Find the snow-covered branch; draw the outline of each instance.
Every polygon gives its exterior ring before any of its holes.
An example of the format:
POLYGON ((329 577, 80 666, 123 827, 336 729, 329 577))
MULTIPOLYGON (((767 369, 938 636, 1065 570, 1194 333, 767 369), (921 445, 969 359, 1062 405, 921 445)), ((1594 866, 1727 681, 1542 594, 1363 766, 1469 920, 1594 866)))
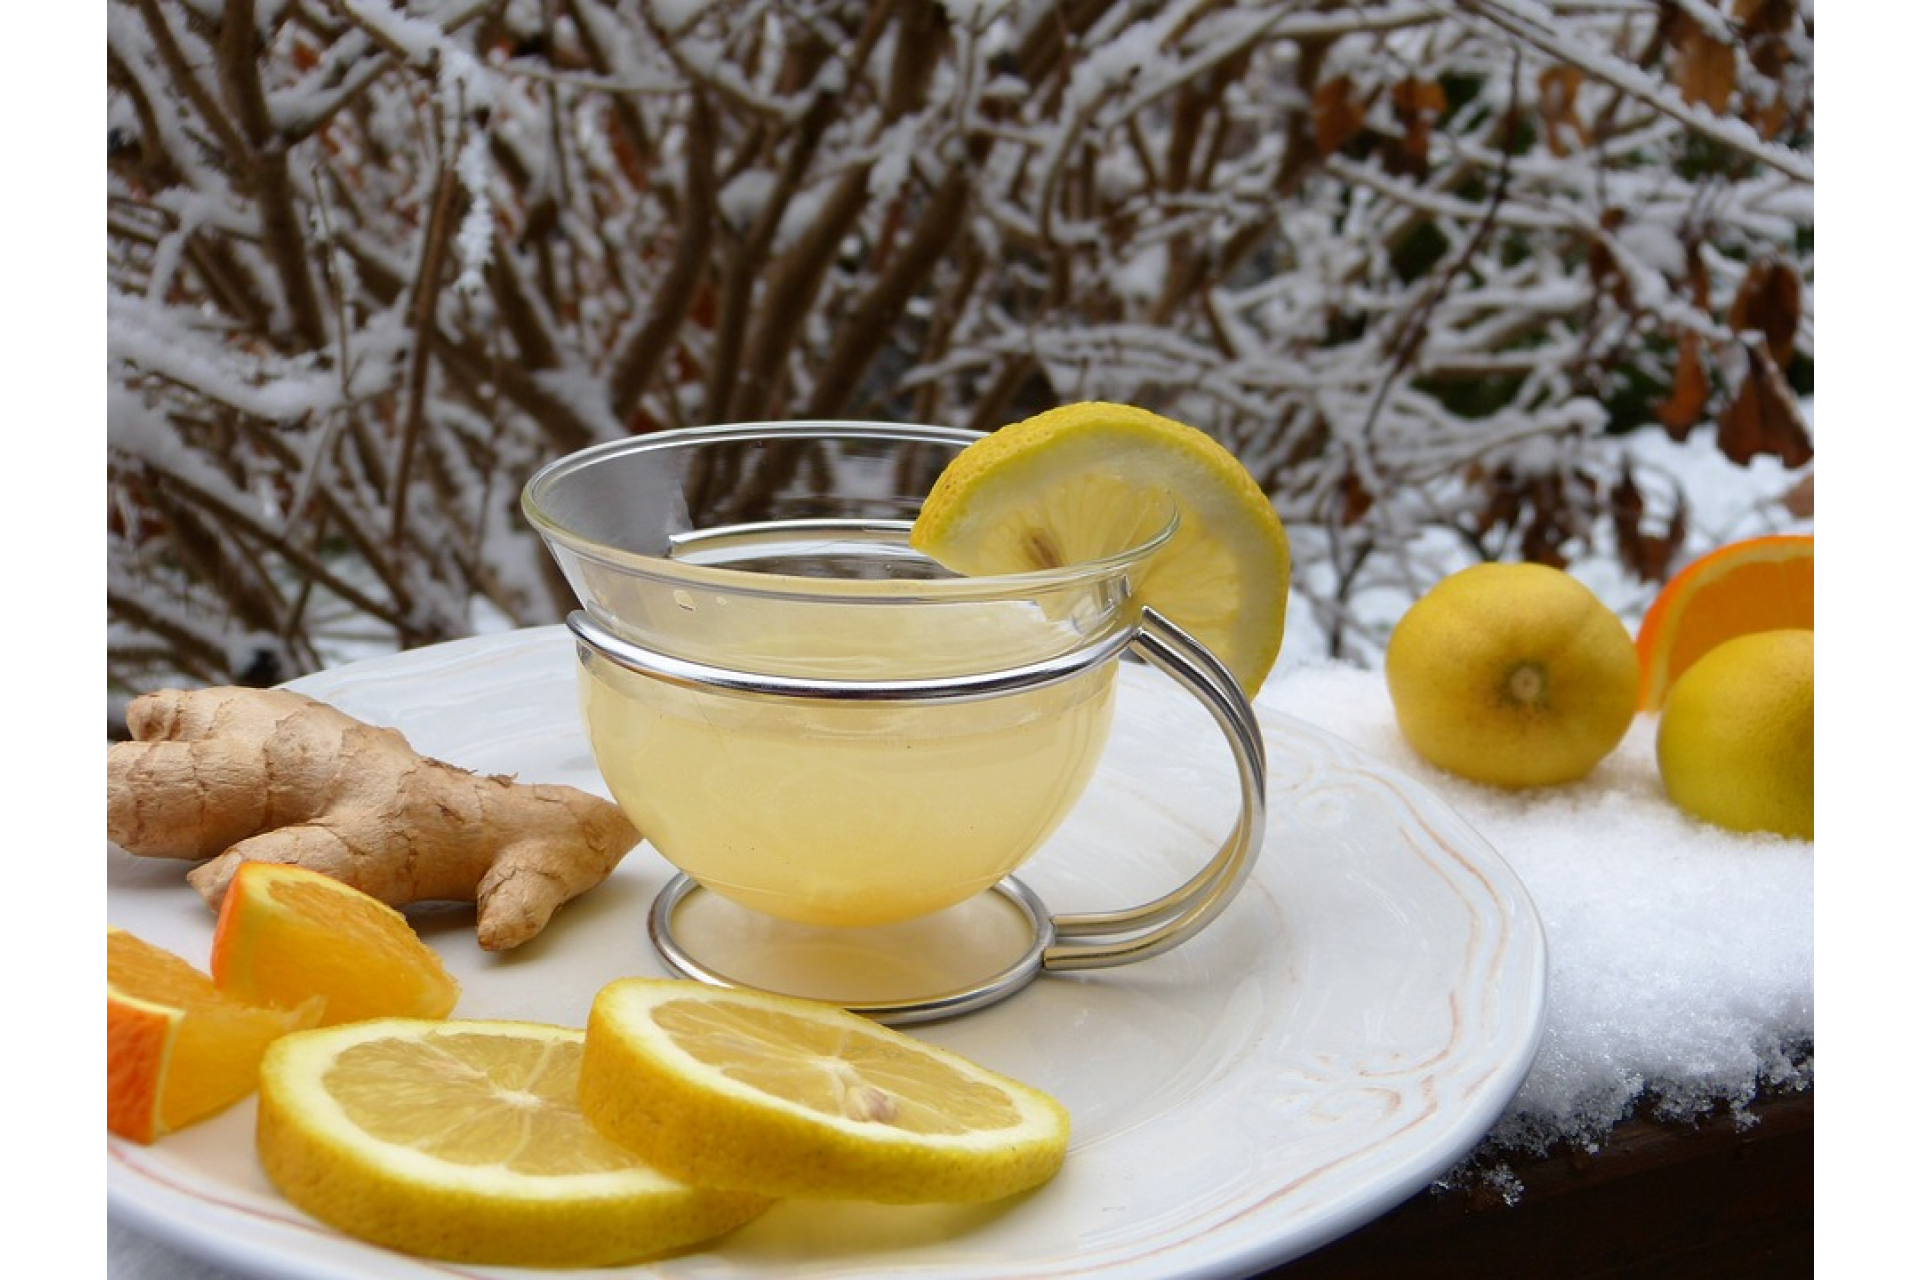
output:
POLYGON ((994 426, 1068 397, 1133 399, 1224 439, 1268 488, 1296 538, 1303 592, 1348 652, 1369 654, 1354 602, 1428 571, 1408 540, 1438 533, 1484 554, 1558 560, 1612 538, 1633 572, 1659 577, 1686 521, 1685 499, 1640 503, 1615 444, 1637 426, 1713 433, 1730 457, 1811 455, 1794 403, 1812 375, 1812 0, 1391 0, 1387 3, 854 0, 110 0, 108 7, 111 678, 129 692, 171 679, 212 679, 223 654, 252 678, 284 678, 342 653, 454 637, 488 621, 549 622, 567 598, 513 506, 521 481, 541 462, 601 438, 732 417, 851 416, 994 426))

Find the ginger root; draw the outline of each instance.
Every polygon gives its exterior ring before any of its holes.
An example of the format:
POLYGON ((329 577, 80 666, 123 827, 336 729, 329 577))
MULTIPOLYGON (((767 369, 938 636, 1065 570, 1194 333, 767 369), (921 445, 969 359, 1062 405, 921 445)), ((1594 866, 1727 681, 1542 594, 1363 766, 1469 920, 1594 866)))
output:
POLYGON ((539 933, 559 906, 603 881, 640 835, 615 804, 574 788, 477 774, 417 753, 397 730, 369 725, 321 702, 288 690, 223 687, 193 691, 165 690, 135 698, 126 712, 132 740, 108 748, 108 837, 133 855, 207 860, 186 877, 216 908, 237 866, 248 860, 298 864, 334 877, 396 907, 433 900, 476 902, 478 941, 485 950, 509 950, 539 933))

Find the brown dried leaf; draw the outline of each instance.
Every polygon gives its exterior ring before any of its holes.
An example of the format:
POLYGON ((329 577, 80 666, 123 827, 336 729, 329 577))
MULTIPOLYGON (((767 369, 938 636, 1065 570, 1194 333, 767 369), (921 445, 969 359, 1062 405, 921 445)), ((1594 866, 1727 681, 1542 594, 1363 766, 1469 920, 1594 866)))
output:
POLYGON ((1686 280, 1689 296, 1694 305, 1703 311, 1710 310, 1710 293, 1709 278, 1698 237, 1688 236, 1685 247, 1686 263, 1686 280))
POLYGON ((1734 0, 1732 16, 1736 24, 1749 34, 1782 35, 1792 27, 1796 19, 1796 0, 1734 0))
POLYGON ((1645 503, 1630 470, 1624 470, 1611 489, 1609 495, 1609 509, 1623 563, 1638 570, 1638 559, 1641 549, 1641 537, 1640 522, 1645 512, 1645 503))
POLYGON ((1781 79, 1792 62, 1792 51, 1786 37, 1798 19, 1795 0, 1736 0, 1733 11, 1749 61, 1760 74, 1774 80, 1781 79))
POLYGON ((1729 323, 1737 331, 1758 330, 1763 336, 1775 367, 1784 368, 1792 361, 1801 309, 1801 285, 1798 275, 1783 262, 1763 260, 1750 265, 1729 311, 1729 323))
POLYGON ((1392 108, 1397 119, 1404 125, 1411 126, 1417 121, 1429 125, 1444 111, 1446 104, 1445 92, 1437 81, 1409 77, 1395 83, 1390 94, 1392 108))
POLYGON ((1584 79, 1581 69, 1570 65, 1559 64, 1543 68, 1538 77, 1538 107, 1544 128, 1545 139, 1552 154, 1562 157, 1588 145, 1590 138, 1587 128, 1576 109, 1577 96, 1584 79))
POLYGON ((1527 560, 1563 568, 1570 562, 1566 549, 1569 542, 1579 537, 1600 505, 1600 489, 1593 477, 1581 471, 1563 471, 1539 475, 1532 479, 1529 495, 1533 509, 1533 518, 1522 532, 1522 553, 1527 560))
MULTIPOLYGON (((1620 269, 1617 258, 1606 240, 1596 237, 1588 243, 1588 267, 1590 278, 1596 290, 1609 294, 1617 306, 1628 311, 1635 309, 1634 292, 1628 275, 1620 269)), ((1601 229, 1609 234, 1616 230, 1625 222, 1625 214, 1620 208, 1610 206, 1603 211, 1600 218, 1601 229)))
POLYGON ((1680 336, 1672 387, 1667 398, 1655 407, 1656 417, 1675 441, 1684 440, 1689 431, 1701 420, 1712 387, 1701 351, 1701 343, 1697 333, 1687 332, 1680 336))
POLYGON ((1322 157, 1333 155, 1359 133, 1364 125, 1364 103, 1357 100, 1354 85, 1350 77, 1341 75, 1322 82, 1316 87, 1313 98, 1312 119, 1316 147, 1322 157))
POLYGON ((1778 138, 1789 117, 1789 106, 1784 96, 1777 94, 1766 102, 1750 101, 1743 115, 1749 124, 1762 139, 1770 141, 1778 138))
POLYGON ((1394 83, 1390 93, 1391 108, 1402 129, 1398 169, 1424 176, 1427 171, 1433 123, 1446 106, 1444 89, 1435 81, 1408 78, 1394 83))
POLYGON ((1565 535, 1560 523, 1553 513, 1545 510, 1536 510, 1535 517, 1523 532, 1521 545, 1523 558, 1530 562, 1543 564, 1564 570, 1571 561, 1562 548, 1565 535))
POLYGON ((1476 517, 1476 533, 1483 534, 1503 526, 1511 526, 1518 521, 1521 511, 1521 495, 1510 467, 1500 466, 1484 477, 1483 486, 1487 493, 1487 499, 1476 517))
POLYGON ((1722 42, 1706 32, 1688 15, 1681 13, 1675 26, 1672 76, 1684 100, 1693 105, 1702 105, 1717 113, 1725 111, 1736 85, 1737 55, 1735 47, 1722 42))
POLYGON ((1798 468, 1813 458, 1811 436, 1790 388, 1764 347, 1748 346, 1748 374, 1718 421, 1717 446, 1726 457, 1743 465, 1762 454, 1778 456, 1788 468, 1798 468))
POLYGON ((1798 518, 1809 519, 1814 516, 1814 472, 1808 472, 1781 497, 1782 504, 1790 514, 1798 518))
POLYGON ((1644 526, 1646 516, 1644 500, 1630 472, 1623 472, 1610 493, 1610 507, 1621 563, 1643 581, 1660 581, 1665 579, 1678 544, 1672 523, 1663 534, 1650 533, 1644 526))
POLYGON ((1341 479, 1340 486, 1342 503, 1341 524, 1349 527, 1358 523, 1373 506, 1375 499, 1359 476, 1349 470, 1341 479))
POLYGON ((606 127, 602 135, 607 139, 613 160, 634 191, 645 191, 651 186, 651 179, 647 164, 647 159, 640 154, 626 130, 615 127, 606 127))

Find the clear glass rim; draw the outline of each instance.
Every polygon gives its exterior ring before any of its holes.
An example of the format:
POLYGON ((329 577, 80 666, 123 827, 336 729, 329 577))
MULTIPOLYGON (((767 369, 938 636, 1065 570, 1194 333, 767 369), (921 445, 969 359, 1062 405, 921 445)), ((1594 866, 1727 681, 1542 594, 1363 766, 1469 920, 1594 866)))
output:
POLYGON ((1116 553, 1067 565, 1009 574, 904 580, 827 578, 690 563, 612 546, 584 535, 553 516, 542 506, 542 496, 573 475, 613 458, 713 444, 787 440, 852 439, 964 446, 985 434, 955 427, 856 420, 811 419, 720 424, 665 430, 594 444, 541 466, 520 491, 522 512, 541 537, 581 558, 639 576, 754 595, 795 596, 818 600, 835 596, 943 601, 1033 596, 1117 576, 1151 557, 1173 536, 1179 517, 1169 502, 1165 521, 1152 535, 1116 553))

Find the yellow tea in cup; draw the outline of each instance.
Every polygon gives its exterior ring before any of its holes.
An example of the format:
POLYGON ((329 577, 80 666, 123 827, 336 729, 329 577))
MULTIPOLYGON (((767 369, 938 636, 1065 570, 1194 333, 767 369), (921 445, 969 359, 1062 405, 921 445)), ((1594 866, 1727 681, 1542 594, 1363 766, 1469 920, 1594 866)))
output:
POLYGON ((612 795, 664 856, 702 885, 748 908, 784 919, 836 927, 888 923, 940 910, 988 889, 1041 845, 1082 792, 1105 741, 1113 706, 1113 664, 1034 690, 974 701, 880 709, 863 702, 780 700, 679 686, 631 672, 603 659, 589 659, 582 668, 582 700, 592 748, 612 795))

